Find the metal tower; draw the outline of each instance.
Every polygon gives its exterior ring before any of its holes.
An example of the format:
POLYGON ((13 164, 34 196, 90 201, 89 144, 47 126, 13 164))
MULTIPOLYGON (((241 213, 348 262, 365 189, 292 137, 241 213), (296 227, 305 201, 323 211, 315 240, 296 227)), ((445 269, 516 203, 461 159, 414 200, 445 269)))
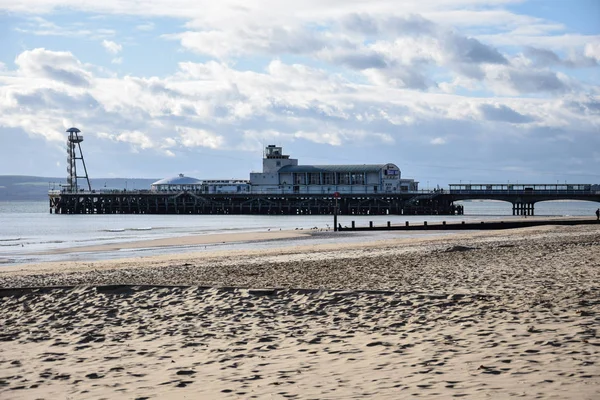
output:
POLYGON ((69 174, 67 178, 68 188, 68 192, 76 193, 79 191, 78 184, 78 179, 86 179, 88 190, 91 191, 91 186, 81 148, 81 143, 83 140, 83 135, 80 135, 80 130, 74 127, 72 127, 66 131, 69 135, 67 141, 67 155, 68 153, 67 162, 67 171, 69 174), (86 175, 77 175, 77 160, 81 160, 85 174, 86 175))

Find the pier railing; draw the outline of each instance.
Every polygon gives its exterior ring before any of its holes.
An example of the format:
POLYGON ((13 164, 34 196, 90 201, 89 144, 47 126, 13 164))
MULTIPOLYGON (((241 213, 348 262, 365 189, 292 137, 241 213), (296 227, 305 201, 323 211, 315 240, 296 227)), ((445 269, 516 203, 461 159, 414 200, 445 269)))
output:
POLYGON ((501 195, 505 194, 516 195, 559 195, 582 194, 586 193, 593 194, 600 194, 600 191, 566 190, 513 190, 509 189, 505 190, 464 190, 450 189, 448 193, 451 194, 466 194, 489 195, 501 195))

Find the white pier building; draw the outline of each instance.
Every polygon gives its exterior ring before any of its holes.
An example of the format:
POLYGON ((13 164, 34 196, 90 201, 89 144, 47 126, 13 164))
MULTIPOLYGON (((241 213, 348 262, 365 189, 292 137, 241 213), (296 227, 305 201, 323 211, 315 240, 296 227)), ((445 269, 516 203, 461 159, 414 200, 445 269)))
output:
POLYGON ((401 179, 401 171, 394 163, 380 164, 321 165, 299 165, 297 159, 293 159, 288 155, 284 155, 281 147, 270 145, 265 150, 263 161, 263 171, 250 173, 250 183, 253 193, 278 193, 325 194, 338 192, 343 194, 354 193, 389 193, 412 192, 418 190, 418 183, 412 179, 401 179))
POLYGON ((244 193, 267 194, 332 194, 337 192, 343 194, 396 194, 418 191, 418 183, 413 179, 402 179, 400 170, 394 163, 380 164, 318 165, 299 165, 297 160, 283 154, 282 147, 270 145, 265 148, 262 172, 250 172, 250 180, 200 180, 182 176, 164 179, 152 184, 151 188, 152 192, 179 191, 184 190, 201 193, 244 193))

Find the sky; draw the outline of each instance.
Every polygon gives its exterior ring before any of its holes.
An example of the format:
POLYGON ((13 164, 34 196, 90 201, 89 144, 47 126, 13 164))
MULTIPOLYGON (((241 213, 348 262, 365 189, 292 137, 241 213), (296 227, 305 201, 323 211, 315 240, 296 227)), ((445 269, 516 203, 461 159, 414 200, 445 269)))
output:
POLYGON ((404 177, 420 181, 423 188, 459 183, 600 183, 600 0, 305 0, 298 2, 267 0, 0 0, 0 175, 66 176, 66 129, 75 126, 84 134, 82 149, 89 174, 94 178, 162 178, 183 174, 201 179, 248 179, 249 172, 262 170, 262 148, 270 144, 279 145, 301 164, 365 164, 396 163, 404 177))

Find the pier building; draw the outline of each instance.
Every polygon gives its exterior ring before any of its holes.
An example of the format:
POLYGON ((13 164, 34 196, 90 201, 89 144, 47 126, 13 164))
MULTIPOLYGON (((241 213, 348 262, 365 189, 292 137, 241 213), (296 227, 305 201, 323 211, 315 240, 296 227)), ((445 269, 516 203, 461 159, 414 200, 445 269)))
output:
POLYGON ((282 146, 268 145, 265 149, 263 159, 262 172, 250 172, 250 180, 234 179, 230 180, 198 179, 181 175, 175 177, 162 179, 151 184, 151 191, 157 193, 186 191, 201 194, 234 193, 277 194, 313 194, 330 195, 334 193, 345 194, 388 194, 418 192, 418 182, 413 179, 402 179, 400 169, 394 163, 378 164, 320 165, 299 165, 297 159, 293 159, 283 153, 282 146))
POLYGON ((176 177, 162 179, 151 184, 151 193, 185 192, 189 192, 201 194, 230 193, 230 194, 241 193, 249 193, 251 188, 248 180, 202 180, 186 176, 180 174, 176 177))
POLYGON ((282 147, 271 145, 266 147, 263 159, 263 171, 250 173, 250 185, 253 193, 313 194, 328 194, 337 192, 343 194, 359 193, 364 194, 413 192, 418 191, 418 183, 413 179, 402 179, 400 169, 394 163, 378 164, 320 165, 299 165, 297 159, 293 159, 283 153, 282 147))
POLYGON ((170 178, 165 178, 155 182, 151 184, 151 190, 152 192, 191 191, 196 191, 200 189, 202 185, 202 181, 198 179, 184 176, 183 174, 179 174, 178 176, 170 178))

